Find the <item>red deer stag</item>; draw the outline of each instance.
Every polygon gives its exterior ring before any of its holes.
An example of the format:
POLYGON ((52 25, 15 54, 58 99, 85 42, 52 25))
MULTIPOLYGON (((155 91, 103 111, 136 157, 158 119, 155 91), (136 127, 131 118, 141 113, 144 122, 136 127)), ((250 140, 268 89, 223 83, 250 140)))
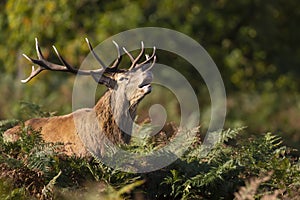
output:
MULTIPOLYGON (((108 89, 92 109, 80 109, 72 113, 65 115, 46 118, 38 118, 30 119, 25 122, 25 126, 40 131, 43 138, 46 142, 61 142, 65 144, 65 153, 69 155, 85 156, 89 155, 89 148, 95 149, 100 149, 102 155, 102 147, 91 147, 91 145, 101 146, 101 141, 93 141, 104 138, 100 136, 94 137, 85 136, 91 134, 89 130, 95 128, 95 124, 89 121, 92 116, 91 112, 95 114, 97 125, 97 134, 103 135, 114 144, 124 144, 129 143, 131 137, 130 134, 132 130, 133 123, 132 119, 135 119, 137 106, 141 99, 151 91, 152 74, 150 70, 154 65, 156 60, 155 47, 151 56, 145 55, 145 60, 140 62, 145 52, 143 42, 141 42, 141 51, 135 59, 123 46, 123 51, 127 54, 131 61, 131 66, 127 69, 117 69, 122 58, 121 51, 117 43, 113 41, 117 49, 118 56, 111 67, 106 67, 94 51, 87 38, 86 41, 93 56, 103 68, 95 70, 82 70, 75 68, 66 62, 66 60, 58 53, 57 49, 53 46, 56 54, 63 65, 54 64, 46 60, 43 55, 36 38, 36 50, 38 59, 31 58, 24 54, 24 57, 34 64, 39 66, 36 70, 32 65, 32 71, 29 77, 21 82, 26 83, 44 70, 68 72, 79 75, 86 75, 91 77, 100 84, 104 84, 108 89), (81 121, 79 125, 74 122, 75 118, 80 119, 75 122, 81 121), (78 127, 86 132, 78 131, 78 127), (89 140, 93 140, 91 144, 87 144, 89 140), (89 137, 89 139, 84 138, 89 137)), ((15 141, 19 138, 18 134, 20 131, 20 125, 7 130, 4 135, 5 140, 11 142, 15 141)))

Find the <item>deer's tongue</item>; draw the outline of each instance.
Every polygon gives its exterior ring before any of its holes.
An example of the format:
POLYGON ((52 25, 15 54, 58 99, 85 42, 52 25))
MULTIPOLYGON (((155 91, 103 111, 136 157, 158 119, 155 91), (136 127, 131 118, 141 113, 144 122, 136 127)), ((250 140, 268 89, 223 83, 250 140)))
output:
POLYGON ((152 90, 151 84, 146 84, 148 85, 145 85, 141 88, 145 94, 147 94, 151 92, 152 90))

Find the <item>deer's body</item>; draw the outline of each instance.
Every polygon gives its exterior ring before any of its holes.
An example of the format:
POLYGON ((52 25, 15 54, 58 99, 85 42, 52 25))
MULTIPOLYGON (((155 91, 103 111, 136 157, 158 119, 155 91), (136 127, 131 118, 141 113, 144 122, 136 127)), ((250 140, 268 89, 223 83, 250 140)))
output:
MULTIPOLYGON (((29 127, 36 131, 40 131, 41 135, 46 142, 60 142, 65 144, 65 152, 69 155, 75 154, 79 156, 85 156, 89 155, 87 147, 92 144, 83 144, 82 140, 84 140, 85 135, 80 133, 78 130, 82 125, 87 131, 93 129, 93 118, 95 113, 99 127, 99 134, 104 134, 112 143, 117 144, 128 143, 130 139, 129 135, 123 132, 118 125, 113 115, 113 110, 123 111, 121 107, 113 108, 110 105, 118 105, 111 102, 112 93, 108 90, 98 102, 93 109, 83 108, 67 115, 44 118, 34 118, 26 121, 25 126, 29 127), (76 122, 74 117, 77 117, 76 122)), ((19 138, 18 134, 20 131, 20 125, 7 130, 4 134, 6 141, 14 142, 19 138)), ((124 121, 129 121, 127 125, 132 129, 132 123, 130 123, 130 119, 126 120, 124 116, 122 116, 124 121)), ((135 117, 135 108, 129 112, 133 115, 130 117, 135 117)))
MULTIPOLYGON (((34 118, 26 121, 25 124, 26 127, 30 127, 31 130, 39 131, 43 139, 47 142, 51 142, 55 143, 57 142, 61 142, 65 144, 65 148, 64 150, 66 154, 70 155, 74 153, 79 156, 86 156, 87 154, 86 149, 80 139, 78 134, 76 134, 75 126, 73 116, 73 112, 71 114, 46 118, 34 118), (64 124, 64 126, 60 126, 60 124, 64 124)), ((19 139, 20 126, 16 126, 8 130, 4 134, 4 139, 9 142, 13 142, 19 139)), ((84 115, 87 113, 83 110, 75 111, 84 115)))
MULTIPOLYGON (((69 155, 85 156, 89 155, 89 151, 103 153, 106 138, 113 144, 120 144, 129 143, 133 124, 133 119, 135 119, 137 105, 143 97, 151 91, 152 74, 149 70, 153 65, 155 61, 155 57, 153 52, 152 58, 145 60, 148 61, 154 57, 152 65, 145 68, 143 65, 136 67, 136 63, 143 53, 143 45, 142 50, 136 61, 132 60, 133 64, 130 70, 125 70, 115 71, 107 76, 100 74, 100 78, 97 74, 90 73, 97 82, 105 85, 109 88, 93 108, 80 109, 72 113, 62 116, 57 116, 46 118, 36 118, 25 121, 25 126, 29 126, 34 130, 39 131, 46 142, 60 142, 65 144, 65 153, 69 155)), ((30 61, 43 67, 42 69, 33 70, 31 76, 24 82, 27 82, 45 68, 42 64, 50 64, 44 60, 37 43, 36 44, 37 51, 40 60, 35 60, 28 57, 30 61)), ((5 140, 12 142, 17 140, 20 129, 20 125, 7 130, 4 135, 5 140)), ((57 67, 55 63, 50 69, 58 71, 67 70, 62 66, 57 67)), ((66 68, 70 68, 65 62, 58 54, 66 68)), ((120 61, 120 55, 115 63, 116 66, 120 61)), ((85 71, 78 71, 75 73, 85 73, 85 71)), ((128 52, 124 49, 127 54, 132 57, 128 52)), ((89 43, 92 53, 94 53, 89 43)), ((73 67, 69 70, 75 70, 73 67)))

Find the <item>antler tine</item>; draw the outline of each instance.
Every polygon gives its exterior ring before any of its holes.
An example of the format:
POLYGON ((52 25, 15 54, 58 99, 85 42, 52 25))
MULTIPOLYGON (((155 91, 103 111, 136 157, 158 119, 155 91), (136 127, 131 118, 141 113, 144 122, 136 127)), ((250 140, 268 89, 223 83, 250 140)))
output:
MULTIPOLYGON (((43 68, 39 67, 38 67, 36 71, 33 65, 32 67, 32 70, 30 76, 27 78, 20 81, 23 83, 27 83, 28 82, 42 71, 45 70, 43 68)), ((26 58, 29 58, 24 54, 22 55, 26 58)))
POLYGON ((24 57, 29 61, 33 63, 34 63, 34 59, 33 59, 25 54, 22 54, 23 58, 24 57))
POLYGON ((90 73, 91 72, 82 71, 77 69, 73 67, 68 63, 65 60, 59 53, 55 46, 54 45, 52 46, 57 56, 63 65, 72 73, 77 73, 81 75, 89 75, 90 73))
POLYGON ((136 64, 142 56, 144 53, 145 49, 144 48, 144 44, 142 40, 141 43, 141 50, 138 56, 136 57, 132 63, 131 68, 130 66, 129 70, 133 69, 136 65, 136 64))
POLYGON ((116 46, 118 55, 117 59, 116 59, 111 67, 111 69, 116 69, 121 61, 122 60, 121 51, 121 50, 118 44, 113 40, 114 41, 112 41, 115 46, 116 46))
POLYGON ((21 80, 22 83, 26 83, 28 82, 42 71, 46 69, 51 70, 65 70, 65 69, 58 65, 50 63, 44 60, 44 57, 39 46, 37 38, 35 38, 35 43, 37 55, 39 59, 40 60, 34 59, 30 57, 25 54, 22 54, 25 58, 31 62, 31 63, 39 65, 39 66, 36 70, 33 65, 32 68, 31 73, 28 78, 21 80))
POLYGON ((104 69, 108 68, 107 67, 103 62, 94 51, 92 46, 88 39, 89 38, 85 38, 86 41, 90 50, 94 57, 99 63, 103 68, 104 69))
POLYGON ((153 50, 153 52, 151 56, 149 57, 150 56, 146 56, 146 60, 141 63, 140 63, 135 67, 139 67, 145 64, 155 57, 156 60, 155 51, 156 53, 156 48, 154 45, 153 50))
POLYGON ((155 64, 156 62, 156 57, 157 59, 156 54, 153 58, 153 60, 151 64, 146 70, 147 71, 151 69, 155 64))
POLYGON ((116 46, 118 54, 118 58, 121 58, 121 51, 119 45, 118 46, 117 42, 115 42, 114 40, 112 41, 115 46, 116 46))
POLYGON ((124 52, 127 54, 133 64, 134 60, 134 59, 132 55, 127 51, 125 47, 123 47, 124 52))
POLYGON ((35 39, 36 49, 37 55, 39 59, 44 59, 44 57, 42 53, 38 43, 38 39, 36 37, 35 39))

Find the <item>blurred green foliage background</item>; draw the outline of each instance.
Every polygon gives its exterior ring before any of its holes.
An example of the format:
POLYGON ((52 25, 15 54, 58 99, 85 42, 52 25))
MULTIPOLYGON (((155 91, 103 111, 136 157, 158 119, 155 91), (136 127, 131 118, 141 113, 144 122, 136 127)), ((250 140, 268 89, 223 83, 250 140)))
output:
MULTIPOLYGON (((110 36, 129 29, 152 26, 168 28, 182 32, 199 42, 209 53, 219 68, 226 87, 227 97, 227 110, 226 127, 234 127, 247 126, 248 133, 259 133, 270 131, 280 134, 288 144, 300 149, 300 97, 299 93, 300 85, 300 36, 300 5, 299 1, 283 0, 272 1, 246 0, 241 1, 235 0, 185 0, 136 1, 122 0, 111 1, 97 0, 63 0, 49 1, 27 0, 1 0, 0 5, 0 95, 0 119, 14 118, 25 119, 32 116, 24 114, 21 101, 31 102, 41 105, 44 109, 62 114, 70 112, 72 103, 72 89, 74 76, 48 72, 43 73, 26 85, 22 85, 19 81, 30 74, 30 64, 20 55, 24 53, 35 57, 34 38, 37 37, 46 57, 53 62, 59 62, 52 50, 51 45, 55 44, 65 58, 75 66, 79 66, 84 58, 88 53, 88 48, 83 38, 88 37, 95 45, 110 36)), ((196 90, 201 103, 201 119, 204 129, 207 124, 210 102, 205 84, 199 84, 199 78, 184 60, 172 55, 168 55, 164 52, 158 52, 159 62, 174 67, 185 75, 196 90)), ((176 113, 178 108, 176 98, 170 94, 167 99, 154 90, 143 102, 142 108, 147 108, 147 103, 152 101, 163 102, 169 114, 176 113)))

